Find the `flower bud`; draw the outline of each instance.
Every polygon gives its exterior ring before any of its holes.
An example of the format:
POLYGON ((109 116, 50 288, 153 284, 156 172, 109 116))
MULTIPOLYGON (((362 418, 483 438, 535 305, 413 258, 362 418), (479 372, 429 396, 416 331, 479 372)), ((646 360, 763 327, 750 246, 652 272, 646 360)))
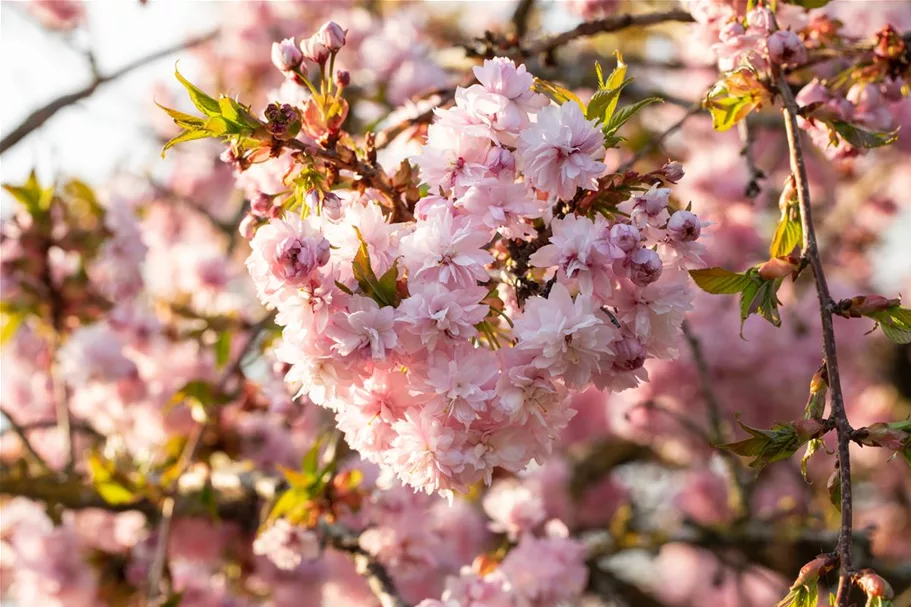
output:
POLYGON ((258 217, 268 217, 273 206, 273 198, 260 192, 250 201, 250 209, 252 214, 258 217))
POLYGON ((771 11, 764 7, 756 7, 748 12, 746 16, 747 24, 752 33, 767 35, 773 29, 774 17, 771 11))
POLYGON ((667 161, 661 169, 668 181, 675 183, 684 177, 684 170, 680 162, 674 161, 667 161))
POLYGON ((630 224, 626 224, 618 223, 611 227, 609 234, 610 243, 617 247, 624 252, 628 253, 638 246, 641 240, 641 236, 639 230, 634 226, 630 224))
POLYGON ((320 207, 321 215, 322 216, 331 222, 335 223, 341 220, 344 214, 342 198, 332 192, 326 192, 323 196, 320 207))
POLYGON ((823 575, 824 575, 833 569, 838 561, 830 555, 823 555, 804 565, 801 569, 793 587, 815 582, 823 575))
POLYGON ((340 89, 344 89, 349 86, 351 81, 351 77, 350 73, 346 70, 337 70, 335 74, 335 82, 336 86, 340 89))
POLYGON ((303 59, 303 54, 297 47, 293 38, 286 38, 279 43, 277 42, 273 43, 271 57, 274 65, 283 72, 291 72, 299 67, 303 59))
POLYGON ((766 280, 773 280, 786 277, 796 268, 788 259, 774 258, 760 265, 758 270, 760 277, 766 280))
POLYGON ((254 215, 249 213, 244 216, 239 225, 238 230, 241 236, 246 240, 250 240, 254 237, 258 220, 254 215))
POLYGON ((795 33, 785 30, 780 30, 773 33, 767 40, 769 59, 774 63, 784 65, 799 65, 807 61, 807 50, 803 43, 795 33))
POLYGON ((890 600, 894 598, 894 592, 889 583, 871 569, 865 569, 856 573, 856 583, 863 591, 870 598, 878 597, 884 599, 890 600))
POLYGON ((301 41, 300 46, 303 55, 303 59, 317 64, 323 66, 327 60, 330 54, 329 49, 323 43, 318 33, 309 38, 301 41))
POLYGON ((640 342, 637 338, 630 336, 625 336, 624 338, 611 344, 611 346, 615 351, 615 355, 613 363, 613 370, 620 372, 629 372, 641 368, 646 360, 647 352, 645 345, 640 342))
POLYGON ((906 432, 896 428, 891 428, 887 423, 880 422, 869 425, 866 429, 866 436, 859 441, 867 446, 878 446, 882 448, 894 451, 902 451, 911 436, 906 432))
POLYGON ((509 150, 503 147, 497 146, 493 146, 488 152, 484 164, 493 174, 498 175, 504 171, 512 174, 515 170, 515 158, 509 150))
POLYGON ((719 33, 719 39, 723 42, 729 42, 741 36, 745 35, 745 29, 738 21, 731 21, 722 27, 719 33))
POLYGON ((643 287, 655 282, 661 275, 663 268, 661 259, 655 251, 645 248, 640 248, 632 253, 628 258, 628 262, 630 270, 630 280, 638 286, 643 287))
POLYGON ((701 233, 702 223, 695 214, 685 210, 679 210, 674 213, 669 220, 667 226, 667 230, 671 238, 676 241, 683 242, 694 241, 698 239, 701 233))
POLYGON ((264 115, 268 122, 265 127, 271 135, 276 139, 280 141, 287 141, 293 139, 300 131, 302 125, 300 112, 294 107, 288 104, 280 104, 276 102, 266 107, 264 115))
POLYGON ((884 311, 900 304, 900 299, 888 299, 879 295, 873 295, 869 296, 857 296, 852 298, 841 304, 848 303, 843 315, 854 317, 866 316, 872 314, 884 311))
POLYGON ((347 30, 342 29, 339 25, 332 21, 329 21, 322 26, 319 31, 319 36, 322 43, 330 52, 337 52, 345 45, 347 30))

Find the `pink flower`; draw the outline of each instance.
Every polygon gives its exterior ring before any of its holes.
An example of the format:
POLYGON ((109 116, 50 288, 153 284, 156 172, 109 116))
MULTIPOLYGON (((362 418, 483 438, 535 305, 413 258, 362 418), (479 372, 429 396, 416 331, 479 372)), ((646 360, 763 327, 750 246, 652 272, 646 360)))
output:
POLYGON ((544 521, 545 517, 544 505, 541 496, 535 494, 527 487, 514 481, 498 481, 489 489, 483 500, 483 509, 492 520, 490 527, 492 531, 506 533, 508 538, 514 541, 526 531, 531 531, 544 521))
POLYGON ((254 554, 267 556, 279 569, 290 571, 296 569, 304 560, 314 560, 320 556, 320 547, 319 540, 313 531, 293 525, 284 519, 279 519, 258 535, 252 546, 254 554))
POLYGON ((456 201, 456 206, 463 208, 490 230, 495 230, 508 239, 529 238, 534 232, 529 220, 542 217, 544 212, 541 201, 531 195, 527 186, 523 183, 516 183, 499 179, 484 179, 471 186, 462 197, 456 201))
POLYGON ((423 412, 445 417, 453 417, 467 428, 482 413, 487 410, 488 402, 495 394, 494 386, 499 369, 494 354, 489 350, 465 345, 451 351, 434 351, 424 368, 416 371, 413 386, 424 395, 429 396, 430 400, 423 408, 423 412))
POLYGON ((604 140, 595 120, 587 121, 578 105, 572 101, 559 106, 549 106, 539 112, 535 124, 522 132, 518 140, 517 157, 528 181, 535 187, 559 199, 571 199, 579 187, 590 190, 597 189, 597 180, 607 168, 601 161, 605 157, 604 140))
MULTIPOLYGON (((592 295, 595 281, 599 279, 603 280, 603 273, 612 260, 606 253, 612 252, 601 242, 607 230, 607 223, 601 216, 597 216, 594 221, 586 217, 572 214, 562 219, 555 219, 551 224, 552 233, 549 243, 530 256, 531 265, 542 268, 557 267, 558 277, 578 282, 583 293, 592 295)), ((618 257, 624 256, 620 250, 618 257)))
POLYGON ((424 283, 415 285, 415 292, 408 298, 402 301, 396 311, 396 321, 401 328, 402 339, 408 349, 413 351, 424 347, 431 351, 436 347, 439 340, 470 339, 478 335, 475 325, 482 321, 488 314, 489 306, 479 303, 487 294, 487 289, 483 287, 473 287, 449 289, 439 283, 424 283))
POLYGON ((465 466, 465 456, 463 452, 464 433, 456 431, 446 426, 436 417, 421 411, 412 411, 406 413, 403 419, 396 422, 393 427, 396 434, 386 458, 401 480, 412 487, 430 494, 436 492, 451 496, 453 490, 461 490, 465 485, 456 478, 465 466))
POLYGON ((257 289, 261 301, 267 305, 277 306, 298 287, 304 284, 318 268, 328 263, 330 255, 330 244, 310 223, 293 214, 283 219, 273 219, 259 229, 251 242, 252 251, 246 262, 257 289))
POLYGON ((795 33, 785 30, 779 30, 770 35, 767 41, 768 52, 770 60, 774 63, 784 65, 799 65, 807 61, 807 50, 803 43, 795 33))
POLYGON ((457 108, 437 112, 438 117, 451 118, 441 123, 434 123, 429 127, 427 143, 420 155, 414 158, 414 162, 420 167, 422 180, 431 186, 432 193, 441 188, 446 193, 452 192, 456 196, 463 194, 473 183, 487 175, 488 171, 486 164, 488 151, 491 147, 491 141, 481 132, 465 127, 473 122, 457 108), (463 120, 451 120, 457 116, 464 116, 463 120))
POLYGON ((353 296, 348 305, 348 311, 334 315, 326 334, 334 343, 332 350, 344 357, 360 352, 370 356, 375 360, 382 360, 387 357, 387 353, 397 347, 398 341, 394 328, 395 309, 390 306, 381 307, 372 299, 361 296, 353 296))
POLYGON ((475 286, 478 281, 486 282, 488 278, 485 265, 494 259, 484 248, 489 239, 487 231, 477 229, 477 224, 468 218, 454 217, 445 209, 434 209, 425 221, 418 222, 414 231, 401 239, 401 249, 408 272, 410 281, 439 282, 446 285, 464 287, 475 286))
POLYGON ((515 321, 515 333, 519 340, 517 348, 533 354, 532 364, 539 368, 548 370, 554 378, 562 376, 567 386, 573 389, 581 389, 590 381, 591 375, 599 370, 602 356, 613 353, 609 344, 617 337, 616 330, 596 315, 590 297, 579 295, 574 302, 565 286, 557 282, 553 287, 547 299, 538 296, 527 300, 524 315, 515 321))

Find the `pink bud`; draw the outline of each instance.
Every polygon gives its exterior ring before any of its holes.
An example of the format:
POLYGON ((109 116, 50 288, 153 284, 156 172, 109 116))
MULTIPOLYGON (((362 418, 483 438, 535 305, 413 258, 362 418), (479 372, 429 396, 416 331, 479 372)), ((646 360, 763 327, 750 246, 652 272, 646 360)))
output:
POLYGON ((611 346, 615 351, 615 355, 613 363, 613 367, 615 371, 622 372, 635 371, 643 366, 647 355, 646 347, 637 339, 631 336, 625 336, 624 338, 611 344, 611 346))
POLYGON ((837 559, 829 555, 824 555, 816 558, 802 567, 796 580, 794 586, 802 585, 817 581, 820 577, 833 569, 837 563, 837 559))
POLYGON ((321 66, 325 64, 330 54, 329 50, 323 43, 318 33, 305 40, 301 40, 300 47, 303 54, 303 58, 308 61, 315 63, 321 66))
POLYGON ((887 76, 883 81, 880 86, 881 93, 884 99, 891 102, 898 102, 902 100, 904 96, 902 90, 904 83, 902 79, 889 76, 887 76))
POLYGON ((668 161, 662 168, 665 178, 669 181, 675 183, 684 177, 684 170, 680 162, 673 161, 668 161))
POLYGON ((871 446, 877 446, 894 451, 902 451, 905 447, 911 437, 908 433, 896 428, 891 428, 885 423, 879 422, 870 425, 866 428, 867 436, 861 440, 862 443, 871 446))
POLYGON ((808 440, 819 437, 825 429, 825 425, 821 420, 813 419, 802 419, 794 422, 794 427, 798 436, 803 440, 808 440))
POLYGON ((673 214, 668 222, 667 229, 670 236, 673 240, 683 242, 694 241, 698 239, 701 233, 702 223, 695 214, 685 210, 679 210, 673 214))
POLYGON ((803 43, 795 33, 785 30, 780 30, 775 32, 769 37, 767 41, 769 56, 770 60, 774 63, 784 65, 798 65, 807 61, 807 50, 803 43))
POLYGON ((641 240, 641 236, 639 231, 635 226, 628 224, 616 224, 610 228, 609 238, 610 242, 624 252, 628 253, 638 246, 641 240))
POLYGON ((350 73, 346 70, 337 70, 335 76, 335 83, 339 89, 343 89, 349 86, 351 81, 351 77, 350 73))
POLYGON ((894 591, 888 582, 871 569, 865 569, 855 574, 857 584, 869 598, 878 597, 890 600, 894 598, 894 591))
POLYGON ((240 234, 245 240, 250 240, 254 237, 258 220, 254 215, 248 213, 241 221, 238 228, 240 234))
POLYGON ((513 155, 508 149, 494 145, 488 152, 484 164, 494 175, 499 175, 502 171, 506 171, 510 173, 514 172, 515 168, 515 159, 513 155))
POLYGON ((272 197, 262 193, 258 193, 250 202, 250 209, 252 214, 258 217, 267 217, 273 207, 273 202, 272 197))
POLYGON ((322 26, 319 31, 319 35, 323 45, 331 52, 337 52, 345 45, 347 30, 342 29, 336 22, 329 21, 322 26))
POLYGON ((661 275, 663 268, 661 259, 655 251, 645 248, 640 248, 632 253, 627 259, 630 271, 630 280, 638 286, 643 287, 655 282, 661 275))
POLYGON ((722 27, 719 33, 719 39, 723 42, 729 42, 741 36, 745 35, 745 29, 739 22, 731 21, 722 27))
POLYGON ((323 196, 322 202, 320 207, 322 216, 331 222, 335 223, 341 220, 344 214, 343 207, 343 203, 340 197, 332 192, 326 192, 323 196))
POLYGON ((274 65, 283 72, 290 72, 298 68, 303 60, 303 54, 297 47, 293 38, 287 38, 278 43, 273 43, 271 57, 274 65))

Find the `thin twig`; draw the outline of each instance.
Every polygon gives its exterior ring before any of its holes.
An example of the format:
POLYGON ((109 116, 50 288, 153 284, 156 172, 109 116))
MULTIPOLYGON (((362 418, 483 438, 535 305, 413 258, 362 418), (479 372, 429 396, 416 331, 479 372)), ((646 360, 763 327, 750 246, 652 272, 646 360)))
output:
MULTIPOLYGON (((706 405, 706 411, 711 431, 711 443, 716 446, 722 444, 726 439, 722 416, 722 408, 713 388, 713 382, 710 368, 703 353, 700 340, 692 330, 688 320, 684 320, 681 327, 684 336, 690 347, 699 377, 700 389, 706 405)), ((720 454, 724 462, 732 489, 732 496, 731 505, 736 512, 745 517, 749 511, 749 497, 747 489, 741 478, 739 464, 734 454, 722 449, 720 454)))
POLYGON ((677 9, 669 11, 634 15, 630 14, 613 15, 601 19, 585 22, 570 30, 542 40, 530 46, 527 50, 528 54, 534 55, 552 52, 558 48, 578 38, 589 37, 603 33, 613 32, 636 26, 647 26, 669 22, 694 22, 693 17, 689 12, 677 9))
POLYGON ((749 174, 749 180, 745 192, 745 196, 752 200, 758 195, 761 189, 759 181, 765 178, 765 174, 756 166, 753 151, 753 132, 747 120, 741 120, 738 124, 738 132, 741 139, 742 145, 740 153, 746 164, 749 174))
MULTIPOLYGON (((168 495, 162 503, 161 518, 155 555, 149 571, 147 595, 147 605, 151 606, 159 596, 167 560, 166 556, 171 524, 175 509, 174 495, 168 495)), ((239 371, 244 358, 257 339, 264 328, 273 321, 273 315, 269 314, 250 329, 249 337, 240 351, 223 373, 216 387, 216 393, 223 392, 231 378, 239 371)), ((179 457, 174 478, 178 480, 191 464, 200 445, 205 428, 205 423, 197 423, 193 428, 179 457)))
POLYGON ((831 414, 834 418, 837 435, 837 449, 841 498, 841 526, 836 550, 840 561, 839 585, 836 600, 836 607, 848 607, 852 570, 852 494, 849 447, 852 430, 846 414, 839 373, 832 313, 834 303, 829 292, 818 248, 812 214, 807 174, 799 139, 797 121, 798 107, 792 92, 783 75, 778 80, 778 89, 783 99, 783 111, 790 153, 790 165, 796 181, 803 233, 803 255, 813 270, 820 309, 824 351, 829 381, 831 414))
POLYGON ((358 538, 354 533, 342 527, 322 522, 320 526, 324 536, 332 547, 353 557, 358 573, 364 577, 372 591, 383 607, 409 607, 408 603, 400 595, 391 576, 385 567, 359 545, 358 538))
POLYGON ((96 75, 88 85, 77 91, 62 96, 55 99, 28 115, 23 122, 0 140, 0 154, 11 148, 35 130, 39 128, 59 111, 92 95, 99 86, 119 78, 149 63, 169 55, 175 52, 201 44, 214 38, 218 32, 214 31, 202 36, 196 37, 168 47, 136 60, 107 75, 96 75))
POLYGON ((428 100, 433 99, 432 105, 420 113, 412 117, 407 118, 378 132, 376 138, 375 149, 379 150, 384 148, 390 144, 393 140, 410 127, 420 124, 431 123, 435 115, 435 109, 447 104, 453 100, 455 93, 455 88, 447 88, 435 92, 424 99, 428 100))
MULTIPOLYGON (((42 468, 49 469, 46 462, 36 450, 29 440, 27 435, 28 429, 16 422, 6 411, 2 413, 6 417, 8 429, 17 435, 24 448, 42 468)), ((55 421, 52 425, 56 425, 55 421)))
POLYGON ((636 163, 662 144, 668 137, 682 128, 685 122, 702 111, 702 105, 700 101, 692 104, 685 114, 677 121, 661 133, 651 139, 626 162, 618 168, 617 173, 623 173, 633 167, 636 163))

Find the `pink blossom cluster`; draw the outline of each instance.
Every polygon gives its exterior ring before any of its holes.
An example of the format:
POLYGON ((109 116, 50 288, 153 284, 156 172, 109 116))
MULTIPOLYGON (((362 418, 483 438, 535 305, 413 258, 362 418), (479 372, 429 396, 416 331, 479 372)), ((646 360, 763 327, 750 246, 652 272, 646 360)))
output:
POLYGON ((776 17, 767 7, 757 6, 746 12, 745 18, 739 18, 734 8, 725 2, 692 2, 691 10, 694 17, 699 24, 717 35, 717 42, 711 47, 718 59, 718 66, 721 71, 730 71, 745 64, 759 71, 767 69, 770 63, 782 65, 798 65, 807 61, 807 50, 800 38, 792 31, 784 28, 784 23, 776 23, 776 17))
POLYGON ((347 440, 364 458, 396 473, 403 482, 419 490, 451 494, 481 480, 489 482, 496 467, 516 472, 548 453, 553 439, 574 414, 565 397, 592 384, 611 391, 632 387, 647 378, 642 365, 648 357, 669 357, 690 299, 684 266, 699 261, 702 221, 687 210, 671 211, 670 190, 656 186, 632 195, 611 219, 553 212, 581 191, 598 189, 598 179, 606 173, 604 139, 595 121, 586 119, 576 103, 555 104, 532 90, 533 76, 507 59, 493 59, 474 69, 479 83, 456 91, 454 108, 438 110, 422 152, 414 159, 430 192, 417 203, 414 222, 389 223, 376 195, 337 191, 314 196, 304 215, 288 212, 258 228, 247 263, 262 303, 278 309, 277 322, 284 327, 277 358, 291 366, 288 376, 312 402, 332 410, 347 440), (548 241, 528 257, 529 268, 548 286, 521 304, 512 296, 510 269, 500 261, 510 240, 530 247, 543 233, 548 241), (383 297, 365 290, 363 274, 367 261, 374 275, 392 278, 383 297))

